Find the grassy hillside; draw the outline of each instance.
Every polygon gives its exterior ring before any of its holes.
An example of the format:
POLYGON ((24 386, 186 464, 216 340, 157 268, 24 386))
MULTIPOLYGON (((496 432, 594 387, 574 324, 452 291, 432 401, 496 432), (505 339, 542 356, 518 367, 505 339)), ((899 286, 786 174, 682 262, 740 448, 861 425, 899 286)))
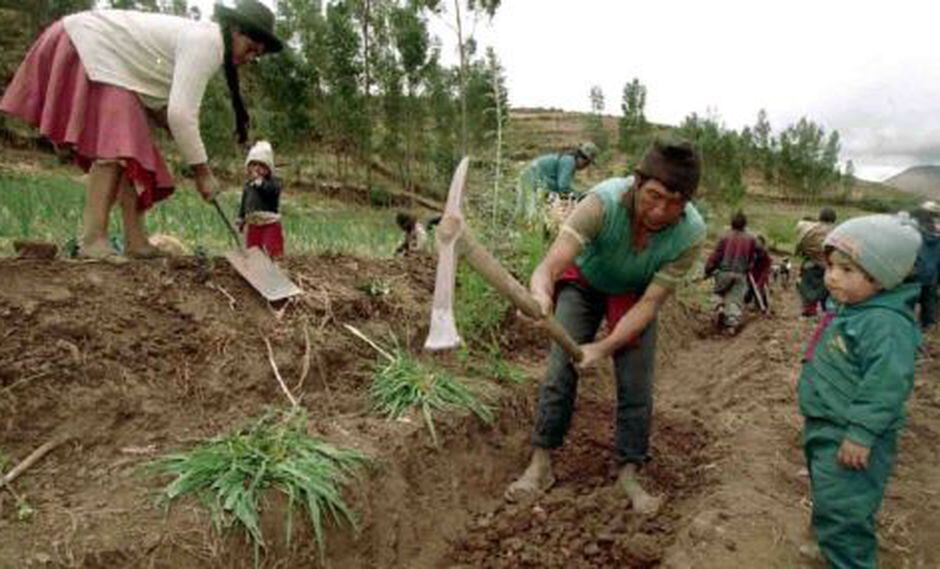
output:
MULTIPOLYGON (((517 161, 529 160, 539 155, 572 145, 590 138, 586 127, 588 117, 586 113, 567 112, 554 109, 514 109, 511 114, 507 136, 507 145, 510 158, 517 161)), ((616 148, 619 116, 604 116, 603 122, 612 146, 600 159, 596 167, 578 175, 583 180, 602 179, 611 175, 622 175, 637 157, 625 154, 616 148)), ((875 198, 910 202, 911 198, 888 182, 882 183, 860 180, 856 180, 847 196, 843 188, 834 188, 822 198, 827 202, 861 202, 875 198)), ((749 171, 744 174, 748 194, 783 199, 787 196, 796 194, 790 188, 779 184, 768 184, 757 171, 749 171)), ((666 125, 651 125, 651 135, 673 132, 674 127, 666 125)), ((925 167, 932 168, 940 189, 940 167, 925 167)), ((705 188, 706 193, 712 188, 705 188)))
MULTIPOLYGON (((758 171, 749 170, 744 173, 745 197, 740 207, 750 218, 752 231, 765 235, 775 248, 785 251, 794 246, 796 221, 805 216, 815 217, 823 204, 835 207, 840 219, 876 212, 896 211, 910 208, 917 204, 920 198, 886 184, 857 180, 848 188, 837 186, 830 189, 817 201, 809 201, 792 197, 798 194, 792 188, 776 183, 768 183, 758 171)), ((587 114, 566 112, 554 109, 515 109, 511 115, 507 139, 508 154, 513 164, 513 171, 519 171, 533 158, 588 139, 587 114)), ((608 151, 602 154, 596 165, 578 173, 575 185, 580 189, 587 189, 603 179, 626 174, 639 157, 623 153, 615 147, 618 134, 617 126, 618 116, 605 116, 603 122, 612 146, 608 151)), ((703 187, 698 201, 700 208, 707 218, 713 235, 723 230, 731 213, 732 207, 720 199, 716 188, 703 187)), ((652 128, 654 134, 669 133, 674 127, 655 124, 652 128)))

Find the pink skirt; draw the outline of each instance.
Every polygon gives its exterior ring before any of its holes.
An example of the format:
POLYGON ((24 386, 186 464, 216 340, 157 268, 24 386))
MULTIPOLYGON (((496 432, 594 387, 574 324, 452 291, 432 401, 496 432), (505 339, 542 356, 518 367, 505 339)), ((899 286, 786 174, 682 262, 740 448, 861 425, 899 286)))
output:
POLYGON ((143 105, 136 94, 124 88, 91 81, 61 21, 50 26, 32 46, 0 101, 0 110, 38 127, 41 133, 57 146, 70 148, 74 152, 76 163, 86 172, 96 160, 119 160, 125 167, 124 176, 137 187, 139 209, 144 210, 170 195, 174 189, 173 178, 152 136, 150 124, 143 105))

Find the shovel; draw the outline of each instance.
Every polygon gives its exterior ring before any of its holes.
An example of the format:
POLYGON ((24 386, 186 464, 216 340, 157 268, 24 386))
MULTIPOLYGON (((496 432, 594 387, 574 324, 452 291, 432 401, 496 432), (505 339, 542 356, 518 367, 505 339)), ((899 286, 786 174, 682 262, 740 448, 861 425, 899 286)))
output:
POLYGON ((211 202, 222 219, 235 244, 236 249, 225 253, 224 256, 238 273, 267 300, 272 302, 288 298, 301 293, 301 289, 286 276, 260 248, 254 247, 248 249, 244 248, 238 234, 226 215, 215 197, 212 197, 211 202))

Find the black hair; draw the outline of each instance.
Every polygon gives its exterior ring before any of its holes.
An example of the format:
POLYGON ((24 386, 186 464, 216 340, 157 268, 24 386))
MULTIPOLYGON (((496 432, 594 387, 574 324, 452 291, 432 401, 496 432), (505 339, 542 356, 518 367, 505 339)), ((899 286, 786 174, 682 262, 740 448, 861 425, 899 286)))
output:
POLYGON ((245 106, 240 90, 240 84, 238 71, 233 59, 232 44, 233 40, 232 33, 236 30, 241 31, 238 27, 226 19, 220 19, 224 49, 224 73, 232 104, 235 120, 235 127, 236 137, 239 144, 245 144, 247 140, 250 117, 245 106))
POLYGON ((819 217, 819 221, 826 223, 835 223, 836 219, 837 219, 835 211, 830 207, 824 207, 820 210, 819 217))
POLYGON ((636 167, 636 171, 643 174, 647 177, 656 179, 664 185, 668 191, 679 194, 686 200, 693 199, 699 183, 701 172, 701 157, 696 147, 690 142, 686 140, 667 137, 654 139, 636 167))
POLYGON ((747 219, 745 215, 742 211, 738 211, 731 217, 731 225, 732 229, 740 231, 744 229, 747 225, 747 219))
POLYGON ((396 213, 396 222, 399 227, 402 231, 409 232, 413 230, 417 221, 416 217, 411 214, 403 212, 396 213))

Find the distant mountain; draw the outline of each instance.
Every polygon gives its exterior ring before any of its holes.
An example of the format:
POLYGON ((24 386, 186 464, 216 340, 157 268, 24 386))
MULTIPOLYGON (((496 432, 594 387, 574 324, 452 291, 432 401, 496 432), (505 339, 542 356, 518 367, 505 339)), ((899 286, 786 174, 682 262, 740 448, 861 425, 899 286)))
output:
POLYGON ((935 199, 940 199, 940 165, 925 165, 911 167, 896 175, 882 182, 905 192, 912 193, 935 199))

